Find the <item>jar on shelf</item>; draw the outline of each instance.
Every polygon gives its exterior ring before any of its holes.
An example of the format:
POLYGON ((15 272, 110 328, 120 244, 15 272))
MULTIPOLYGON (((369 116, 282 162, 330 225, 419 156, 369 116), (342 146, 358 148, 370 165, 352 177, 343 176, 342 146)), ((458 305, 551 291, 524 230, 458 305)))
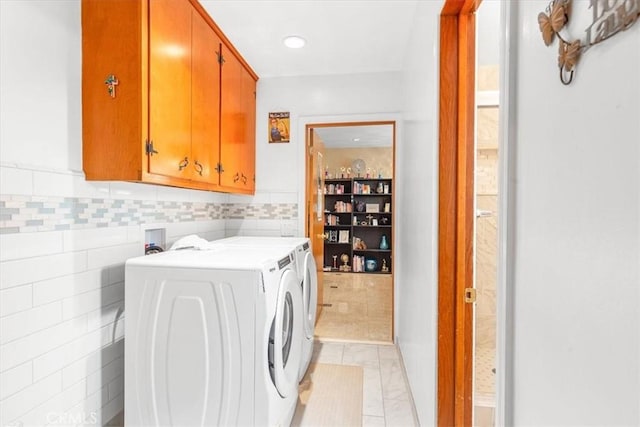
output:
POLYGON ((377 267, 377 261, 374 259, 366 259, 365 262, 365 270, 371 272, 376 271, 377 267))

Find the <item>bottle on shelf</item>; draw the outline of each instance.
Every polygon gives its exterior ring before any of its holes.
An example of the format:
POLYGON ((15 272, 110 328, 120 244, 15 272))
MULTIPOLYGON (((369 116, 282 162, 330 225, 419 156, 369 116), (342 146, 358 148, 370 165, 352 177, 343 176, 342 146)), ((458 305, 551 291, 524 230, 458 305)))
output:
POLYGON ((381 239, 379 247, 380 249, 385 250, 389 249, 388 240, 387 242, 387 237, 384 233, 381 237, 381 239))

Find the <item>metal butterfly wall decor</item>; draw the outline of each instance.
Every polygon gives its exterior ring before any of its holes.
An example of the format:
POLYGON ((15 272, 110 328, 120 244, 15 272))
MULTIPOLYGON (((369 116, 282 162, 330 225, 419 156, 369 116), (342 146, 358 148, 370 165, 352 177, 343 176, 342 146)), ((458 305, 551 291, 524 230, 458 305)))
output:
POLYGON ((571 5, 571 0, 552 0, 545 11, 538 14, 538 24, 545 46, 551 45, 556 37, 559 41, 558 60, 561 82, 565 85, 572 83, 575 68, 582 54, 595 45, 611 37, 621 31, 629 29, 640 18, 640 0, 589 0, 589 8, 592 9, 593 20, 586 30, 586 41, 578 39, 571 41, 569 37, 560 33, 569 21, 571 5))

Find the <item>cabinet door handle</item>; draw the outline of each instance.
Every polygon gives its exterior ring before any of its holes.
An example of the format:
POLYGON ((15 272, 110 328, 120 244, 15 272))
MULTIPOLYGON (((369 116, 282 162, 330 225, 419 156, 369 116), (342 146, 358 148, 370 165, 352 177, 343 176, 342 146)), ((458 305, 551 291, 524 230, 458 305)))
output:
POLYGON ((154 154, 158 154, 158 151, 155 150, 153 146, 153 140, 149 141, 148 139, 146 142, 145 140, 145 146, 146 154, 150 156, 151 156, 154 154))
POLYGON ((247 181, 247 178, 242 172, 241 177, 242 183, 246 185, 247 181))
POLYGON ((189 162, 187 157, 185 157, 179 164, 179 171, 182 171, 187 166, 189 162))
POLYGON ((239 173, 237 173, 234 175, 233 182, 235 183, 239 181, 240 179, 239 173))
POLYGON ((199 174, 201 177, 203 174, 203 165, 201 164, 196 160, 194 164, 194 166, 196 170, 199 174))

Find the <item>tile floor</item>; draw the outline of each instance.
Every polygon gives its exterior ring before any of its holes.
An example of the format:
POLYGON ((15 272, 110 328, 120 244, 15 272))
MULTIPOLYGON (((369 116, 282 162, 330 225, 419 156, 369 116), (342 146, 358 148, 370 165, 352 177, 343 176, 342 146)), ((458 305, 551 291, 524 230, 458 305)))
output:
POLYGON ((495 367, 495 349, 487 346, 476 346, 474 364, 475 362, 474 404, 474 419, 473 423, 474 427, 491 427, 495 425, 495 374, 493 370, 495 367))
MULTIPOLYGON (((368 344, 345 342, 316 341, 311 362, 331 364, 363 366, 362 426, 411 427, 419 425, 415 416, 415 411, 409 389, 405 379, 402 366, 397 348, 391 344, 368 344)), ((124 426, 124 414, 120 413, 106 425, 110 427, 124 426)))
POLYGON ((324 306, 316 324, 315 335, 321 339, 338 339, 355 341, 392 342, 392 279, 391 275, 371 274, 335 273, 324 273, 323 278, 324 300, 324 306))
POLYGON ((346 342, 316 341, 312 361, 320 363, 363 366, 363 426, 400 426, 405 427, 418 426, 412 399, 404 374, 398 351, 393 344, 369 344, 346 342))

